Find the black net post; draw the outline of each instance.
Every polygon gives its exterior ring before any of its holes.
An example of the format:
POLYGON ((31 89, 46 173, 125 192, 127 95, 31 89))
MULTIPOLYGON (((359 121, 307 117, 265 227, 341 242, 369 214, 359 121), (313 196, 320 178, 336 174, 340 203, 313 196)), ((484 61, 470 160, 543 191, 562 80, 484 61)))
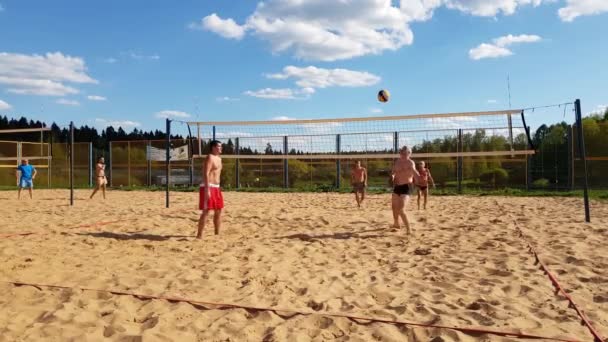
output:
MULTIPOLYGON (((462 193, 463 166, 463 157, 458 155, 457 160, 457 189, 458 193, 462 193)), ((458 146, 457 150, 458 152, 462 152, 464 151, 463 144, 463 133, 462 129, 458 129, 458 146)))
POLYGON ((573 171, 574 171, 572 167, 573 163, 573 151, 571 147, 572 145, 573 137, 572 126, 568 126, 567 131, 566 141, 567 147, 567 159, 568 181, 568 185, 567 183, 568 190, 573 190, 573 183, 572 179, 573 175, 573 171))
MULTIPOLYGON (((288 188, 289 186, 289 178, 288 174, 289 172, 288 159, 284 159, 283 162, 283 176, 284 188, 288 188)), ((287 155, 288 153, 288 136, 284 136, 283 139, 283 154, 287 155)))
POLYGON ((577 126, 578 143, 579 155, 582 162, 584 175, 584 195, 585 217, 585 222, 590 222, 590 213, 588 191, 588 172, 587 168, 585 147, 583 127, 582 123, 582 119, 580 99, 576 99, 575 102, 576 128, 577 126))
POLYGON ((398 153, 399 149, 399 137, 398 132, 394 132, 393 135, 393 151, 394 153, 398 153))
POLYGON ((165 144, 166 150, 166 179, 165 177, 166 182, 165 186, 166 198, 166 208, 169 208, 170 204, 169 199, 169 195, 170 173, 170 161, 171 139, 171 120, 167 118, 166 121, 166 146, 165 144))
MULTIPOLYGON (((240 161, 238 157, 237 157, 235 161, 235 172, 236 188, 239 189, 240 187, 240 175, 239 170, 240 172, 240 161)), ((237 156, 241 153, 240 152, 239 137, 235 138, 235 152, 237 156)))
MULTIPOLYGON (((340 159, 336 159, 336 188, 339 189, 340 187, 341 170, 340 169, 340 159)), ((336 154, 339 155, 341 150, 341 135, 337 133, 336 138, 336 154)))
POLYGON ((74 147, 74 126, 73 122, 70 122, 69 131, 69 176, 70 198, 70 205, 73 206, 74 204, 74 147))
POLYGON ((189 124, 186 124, 188 129, 188 148, 189 170, 189 186, 192 187, 193 185, 194 170, 193 145, 193 139, 191 129, 189 124))

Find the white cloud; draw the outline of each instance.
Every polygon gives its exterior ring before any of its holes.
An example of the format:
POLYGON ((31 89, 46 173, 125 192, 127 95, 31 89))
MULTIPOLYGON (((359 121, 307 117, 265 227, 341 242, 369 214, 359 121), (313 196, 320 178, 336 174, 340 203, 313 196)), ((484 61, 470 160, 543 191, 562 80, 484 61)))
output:
POLYGON ((126 120, 125 121, 113 120, 109 120, 100 118, 96 118, 95 121, 96 124, 106 127, 111 126, 115 128, 122 127, 123 129, 126 128, 132 128, 141 126, 142 125, 138 122, 126 120))
POLYGON ((63 99, 59 99, 55 102, 58 104, 69 106, 79 106, 80 104, 79 102, 75 100, 71 100, 65 99, 61 98, 63 99))
POLYGON ((477 117, 463 116, 457 117, 439 117, 423 119, 426 127, 432 127, 435 129, 455 129, 478 128, 480 124, 479 125, 479 120, 477 117))
POLYGON ((383 110, 379 108, 370 108, 370 112, 374 114, 378 114, 383 113, 383 110))
POLYGON ((85 62, 81 58, 68 56, 64 55, 59 52, 42 55, 30 55, 7 53, 0 53, 0 84, 6 85, 9 92, 19 94, 55 96, 64 96, 70 94, 75 94, 80 91, 63 83, 75 83, 79 84, 88 83, 98 83, 98 81, 87 75, 85 62))
POLYGON ((87 99, 93 101, 106 101, 107 99, 106 97, 95 95, 91 95, 87 96, 87 99))
POLYGON ((195 23, 190 24, 189 27, 192 29, 198 29, 207 30, 215 33, 225 38, 232 39, 242 39, 245 33, 245 27, 239 25, 232 19, 224 19, 220 18, 217 14, 214 13, 203 18, 199 24, 195 23))
POLYGON ((2 100, 0 100, 0 110, 8 110, 12 109, 12 106, 6 102, 2 100))
POLYGON ((530 43, 537 42, 541 41, 542 37, 535 35, 530 35, 524 34, 516 36, 510 35, 500 37, 495 39, 494 40, 494 44, 498 46, 504 47, 509 46, 516 43, 530 43))
POLYGON ((555 0, 343 0, 335 1, 317 0, 268 0, 259 2, 253 13, 246 18, 242 25, 230 18, 224 19, 214 13, 203 18, 200 24, 190 24, 191 28, 208 30, 230 39, 241 39, 248 33, 269 43, 273 53, 291 53, 298 58, 308 60, 333 61, 397 50, 406 45, 412 44, 414 35, 410 28, 412 22, 429 20, 433 15, 434 11, 442 6, 477 16, 492 17, 500 14, 511 15, 521 6, 530 5, 535 6, 555 0))
POLYGON ((61 96, 80 93, 77 89, 65 85, 61 83, 49 80, 33 79, 26 79, 0 76, 0 84, 5 84, 9 86, 7 90, 11 93, 26 95, 61 96))
POLYGON ((296 120, 296 118, 294 118, 286 116, 277 116, 272 118, 271 119, 271 120, 276 121, 287 121, 296 120))
POLYGON ((498 103, 498 101, 494 99, 488 99, 487 102, 489 104, 494 104, 498 103))
POLYGON ((191 117, 191 115, 185 112, 172 110, 164 110, 159 112, 158 112, 154 115, 158 118, 187 118, 191 117))
POLYGON ((111 58, 108 58, 104 59, 105 64, 106 63, 113 64, 117 62, 118 60, 115 58, 109 57, 111 58))
POLYGON ((278 74, 270 74, 265 76, 272 79, 278 79, 282 80, 290 78, 296 79, 296 84, 303 88, 323 88, 336 86, 341 87, 357 87, 368 86, 376 84, 382 79, 379 76, 366 72, 355 71, 346 69, 327 69, 310 66, 301 68, 293 66, 287 66, 283 68, 283 72, 278 74))
POLYGON ((501 13, 505 15, 511 15, 515 13, 518 7, 525 5, 531 5, 535 7, 540 5, 544 2, 551 2, 551 0, 444 0, 446 7, 457 10, 477 16, 492 17, 501 13))
MULTIPOLYGON (((370 54, 379 54, 386 50, 394 50, 413 42, 413 35, 408 25, 409 19, 406 13, 391 5, 390 1, 365 0, 349 1, 323 1, 319 0, 301 1, 291 1, 272 0, 259 3, 254 13, 248 17, 245 24, 240 26, 235 23, 235 39, 248 30, 261 39, 269 42, 274 53, 292 51, 296 57, 308 60, 332 61, 370 54)), ((224 23, 231 19, 224 20, 215 15, 215 19, 224 23)), ((225 27, 231 26, 225 23, 225 27)))
POLYGON ((597 105, 596 108, 588 113, 587 112, 587 116, 596 115, 603 115, 608 109, 608 105, 597 105))
POLYGON ((482 43, 478 47, 474 48, 469 51, 469 57, 474 60, 477 60, 487 58, 496 58, 509 56, 513 54, 510 50, 503 47, 499 47, 491 44, 482 43))
POLYGON ((297 89, 283 88, 279 89, 271 88, 265 88, 260 90, 252 91, 245 91, 244 94, 249 96, 266 99, 305 99, 309 98, 312 93, 314 93, 314 89, 310 88, 297 89))
POLYGON ((291 78, 295 79, 296 85, 300 87, 299 89, 283 88, 280 89, 270 88, 261 89, 256 91, 247 91, 243 94, 250 96, 269 99, 306 99, 316 92, 316 88, 339 87, 356 87, 369 86, 378 83, 381 78, 373 74, 366 72, 355 71, 344 69, 329 69, 319 68, 312 66, 305 67, 285 66, 282 73, 264 75, 269 79, 286 80, 291 78))
POLYGON ((124 52, 123 55, 125 55, 135 60, 159 60, 160 58, 161 57, 157 54, 147 55, 131 51, 127 51, 129 52, 124 52))
POLYGON ((500 37, 493 40, 493 43, 483 43, 474 48, 469 50, 469 57, 474 60, 478 60, 486 58, 498 58, 513 55, 513 52, 506 47, 520 43, 528 43, 539 42, 542 38, 536 35, 528 35, 524 34, 516 36, 510 35, 500 37))
POLYGON ((596 15, 604 12, 608 12, 608 1, 604 0, 567 0, 567 6, 559 9, 558 14, 562 21, 569 22, 580 16, 591 15, 596 15))
POLYGON ((220 97, 216 98, 216 101, 219 102, 231 102, 238 101, 241 99, 237 98, 233 98, 226 96, 222 97, 220 97))
POLYGON ((0 12, 4 11, 4 6, 3 8, 2 4, 0 4, 0 12))

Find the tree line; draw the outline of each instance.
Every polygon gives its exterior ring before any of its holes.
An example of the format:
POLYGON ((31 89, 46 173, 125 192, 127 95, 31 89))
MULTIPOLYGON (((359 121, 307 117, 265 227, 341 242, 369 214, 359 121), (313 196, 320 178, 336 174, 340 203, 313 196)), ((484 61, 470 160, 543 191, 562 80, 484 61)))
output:
MULTIPOLYGON (((531 135, 532 144, 536 150, 536 154, 527 159, 526 165, 513 163, 497 157, 477 158, 464 158, 463 179, 469 180, 473 183, 489 179, 496 185, 497 179, 506 183, 523 184, 526 179, 541 187, 572 188, 572 182, 580 184, 580 161, 578 161, 577 138, 576 130, 564 121, 550 125, 542 124, 531 135)), ((86 125, 75 128, 75 142, 91 142, 97 151, 109 151, 109 142, 117 141, 165 140, 166 134, 160 130, 144 131, 136 128, 128 132, 121 128, 107 127, 101 130, 86 125)), ((608 109, 603 113, 584 117, 583 122, 587 157, 608 157, 608 109)), ((479 129, 474 132, 462 135, 462 151, 505 151, 510 149, 511 145, 507 137, 499 135, 488 135, 485 130, 479 129)), ((412 147, 414 153, 433 152, 458 152, 458 137, 452 135, 430 140, 426 140, 412 147)), ((326 181, 330 180, 333 167, 301 163, 292 159, 290 166, 293 181, 312 179, 311 175, 327 174, 326 181)), ((429 160, 435 179, 453 180, 456 171, 456 164, 452 158, 434 158, 429 160)), ((47 127, 44 122, 29 120, 24 117, 17 119, 0 116, 0 129, 34 128, 47 127)), ((589 164, 591 185, 608 186, 608 181, 602 183, 602 175, 608 173, 608 162, 593 161, 589 164)), ((238 153, 244 155, 283 155, 282 148, 275 148, 268 142, 266 146, 258 149, 250 146, 239 146, 238 153)), ((44 133, 44 142, 50 141, 64 143, 68 141, 68 129, 52 123, 50 134, 44 133)), ((40 133, 21 133, 17 134, 3 134, 0 140, 25 141, 40 142, 40 133)), ((528 149, 529 140, 524 133, 514 137, 513 148, 517 150, 528 149)), ((376 169, 385 171, 390 168, 389 161, 369 159, 368 169, 376 169)), ((223 140, 224 154, 235 154, 237 149, 234 139, 223 140)), ((261 173, 243 170, 251 174, 252 179, 262 182, 266 177, 261 173)), ((307 152, 291 149, 286 154, 306 156, 307 152)), ((362 151, 357 153, 393 153, 392 149, 374 151, 362 151)), ((179 144, 185 142, 184 137, 172 134, 171 138, 179 144)), ((202 141, 203 154, 208 151, 208 141, 202 141)), ((196 143, 193 150, 198 153, 196 143)), ((269 180, 276 178, 274 173, 269 180)))

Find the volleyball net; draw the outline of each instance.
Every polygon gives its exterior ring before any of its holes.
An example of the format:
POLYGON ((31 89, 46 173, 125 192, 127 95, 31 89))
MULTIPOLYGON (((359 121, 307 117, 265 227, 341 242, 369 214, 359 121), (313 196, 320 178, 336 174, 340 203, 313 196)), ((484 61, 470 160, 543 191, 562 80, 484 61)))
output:
MULTIPOLYGON (((209 144, 213 139, 222 142, 224 165, 222 183, 229 188, 257 188, 272 187, 295 188, 341 188, 349 186, 350 170, 355 161, 361 161, 368 169, 370 187, 386 187, 386 178, 401 146, 409 146, 413 152, 413 158, 426 161, 433 171, 434 178, 444 187, 461 187, 463 178, 491 178, 494 183, 495 175, 481 175, 500 168, 513 169, 511 179, 525 187, 527 157, 534 153, 523 110, 503 110, 495 111, 329 119, 253 121, 173 122, 172 131, 188 137, 182 141, 171 140, 170 160, 174 160, 174 150, 185 146, 191 156, 190 161, 191 168, 199 169, 197 159, 205 157, 209 152, 209 144)), ((200 172, 190 172, 191 184, 196 184, 200 179, 200 172)))
POLYGON ((207 148, 206 143, 211 140, 220 140, 224 146, 223 158, 240 159, 296 159, 301 158, 312 159, 395 158, 400 146, 409 146, 417 158, 438 158, 445 157, 523 155, 534 154, 525 127, 525 119, 521 110, 506 110, 502 111, 456 113, 333 119, 214 122, 188 122, 192 134, 196 134, 198 148, 194 146, 193 158, 204 156, 207 148))

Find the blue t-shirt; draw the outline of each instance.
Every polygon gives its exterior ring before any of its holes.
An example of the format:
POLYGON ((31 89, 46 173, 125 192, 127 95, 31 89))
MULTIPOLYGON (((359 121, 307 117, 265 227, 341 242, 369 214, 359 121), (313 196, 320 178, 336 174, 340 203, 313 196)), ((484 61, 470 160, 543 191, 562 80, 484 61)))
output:
POLYGON ((28 164, 29 165, 19 165, 17 169, 21 172, 21 174, 20 178, 23 180, 32 180, 32 176, 35 169, 33 166, 28 164))

